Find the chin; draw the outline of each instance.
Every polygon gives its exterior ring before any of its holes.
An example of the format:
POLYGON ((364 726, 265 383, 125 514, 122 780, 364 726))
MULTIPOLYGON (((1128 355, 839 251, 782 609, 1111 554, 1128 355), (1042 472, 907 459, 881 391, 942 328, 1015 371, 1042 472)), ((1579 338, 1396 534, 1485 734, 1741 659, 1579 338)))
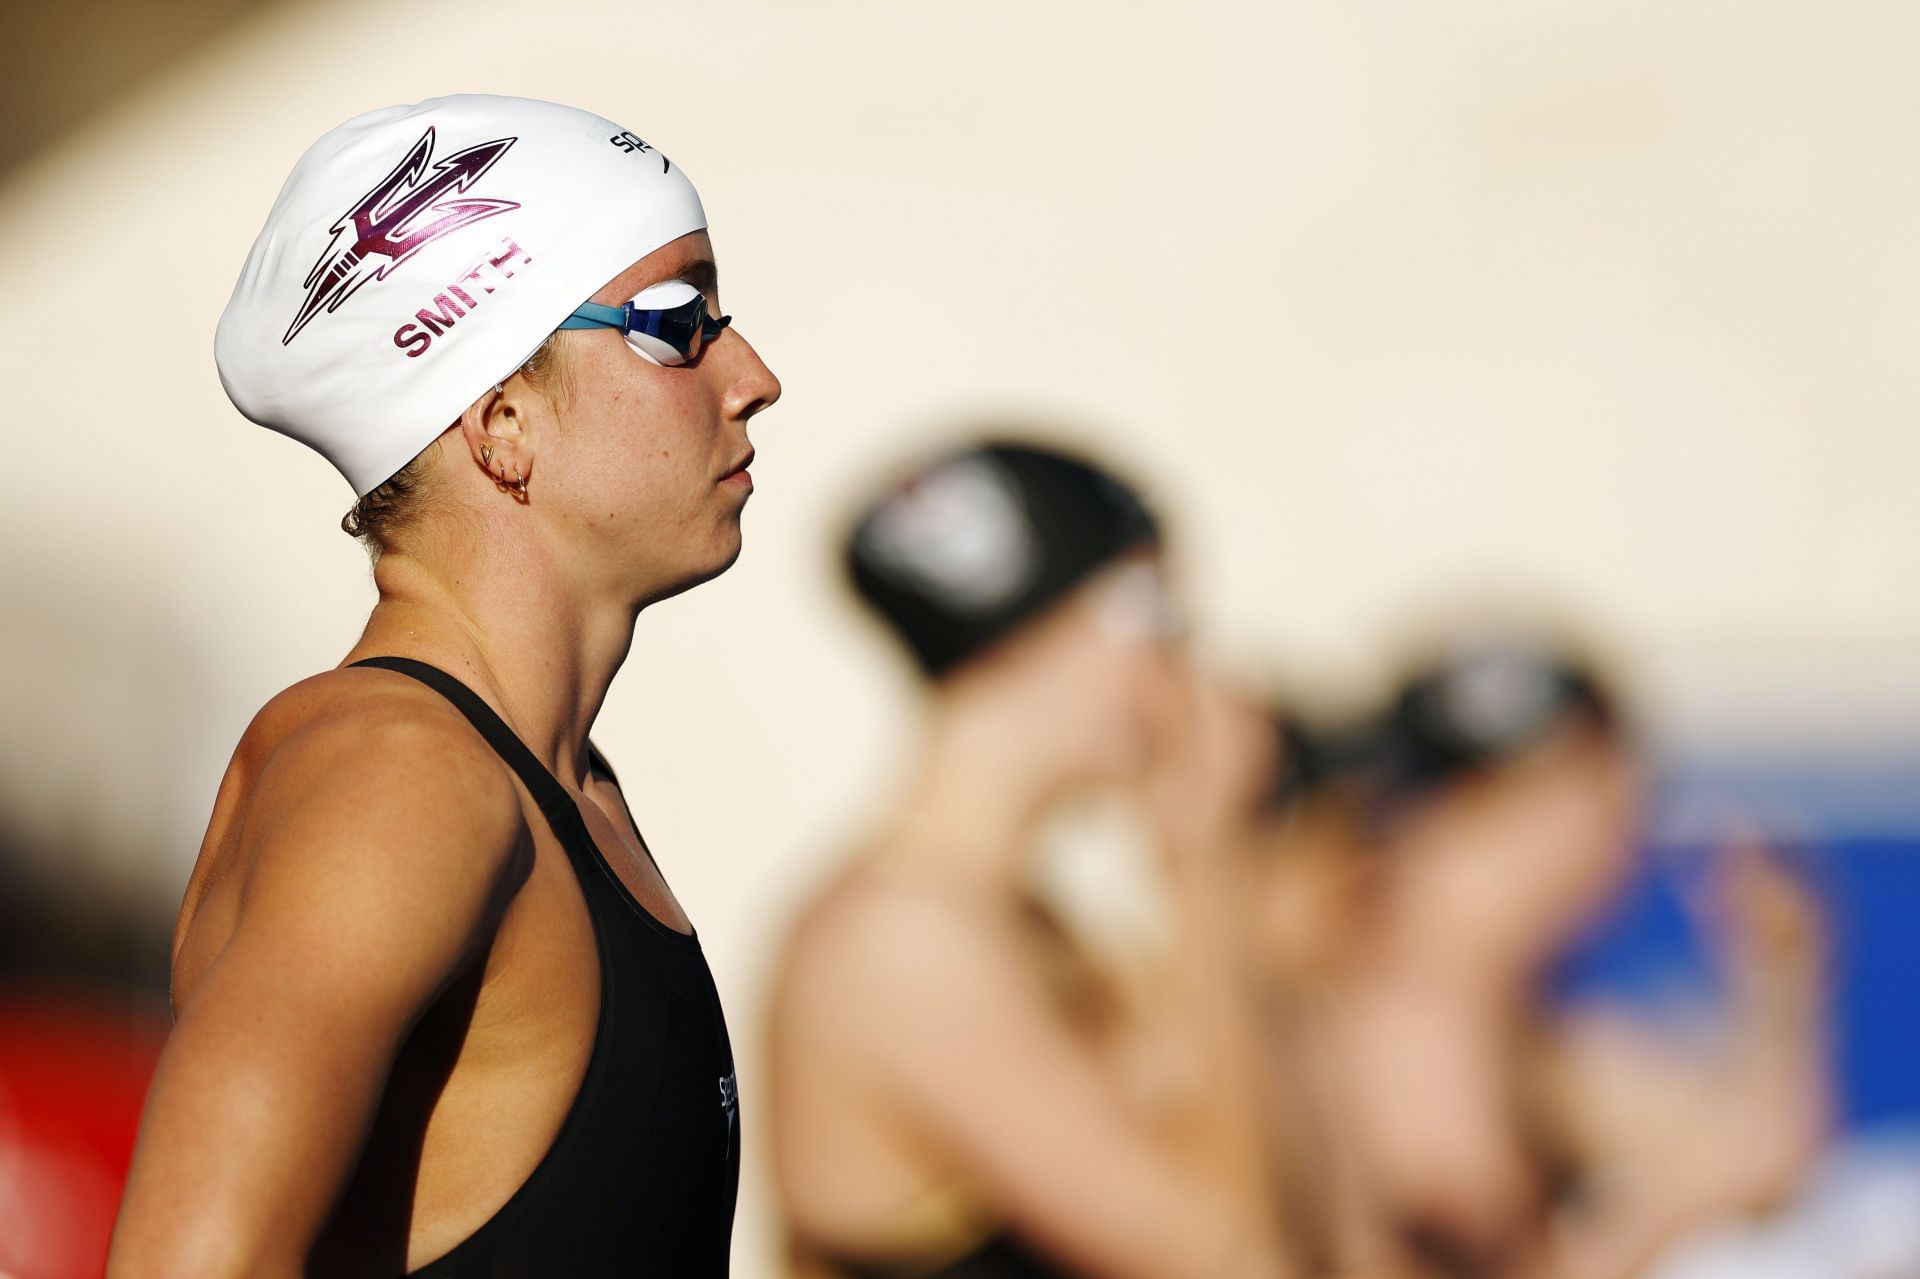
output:
POLYGON ((705 562, 691 570, 662 594, 655 596, 655 600, 670 598, 714 579, 726 572, 738 560, 743 548, 743 541, 737 524, 705 562))
POLYGON ((733 566, 742 553, 744 541, 742 529, 737 515, 727 524, 717 549, 717 559, 706 580, 716 577, 733 566))

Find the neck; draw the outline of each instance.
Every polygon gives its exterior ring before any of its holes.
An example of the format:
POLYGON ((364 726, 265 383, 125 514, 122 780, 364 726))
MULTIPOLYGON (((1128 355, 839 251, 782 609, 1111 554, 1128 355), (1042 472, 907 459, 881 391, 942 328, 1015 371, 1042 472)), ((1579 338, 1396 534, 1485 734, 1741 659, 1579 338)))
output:
POLYGON ((965 686, 946 689, 937 703, 923 753, 909 781, 905 796, 879 845, 878 857, 945 883, 998 897, 1018 893, 1039 824, 1067 782, 1036 747, 1032 719, 1015 698, 999 697, 991 689, 965 686))
POLYGON ((628 653, 640 607, 630 600, 598 597, 533 541, 509 546, 477 536, 455 564, 397 549, 381 555, 373 573, 379 600, 358 643, 342 664, 381 654, 413 657, 439 667, 468 685, 499 712, 525 744, 564 783, 582 787, 586 776, 585 742, 613 678, 628 653))

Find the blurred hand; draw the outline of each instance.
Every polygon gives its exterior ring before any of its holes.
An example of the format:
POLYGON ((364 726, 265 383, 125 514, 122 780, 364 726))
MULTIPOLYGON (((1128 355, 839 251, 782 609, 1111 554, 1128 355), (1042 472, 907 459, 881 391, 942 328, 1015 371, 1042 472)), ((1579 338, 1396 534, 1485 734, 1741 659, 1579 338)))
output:
POLYGON ((1799 1018, 1815 1014, 1825 991, 1830 943, 1827 912, 1816 890, 1781 853, 1763 843, 1755 833, 1743 830, 1720 851, 1711 867, 1707 885, 1706 922, 1717 941, 1725 976, 1750 1015, 1764 1013, 1799 1018))
POLYGON ((1227 849, 1241 847, 1252 838, 1257 806, 1276 769, 1278 744, 1270 719, 1241 697, 1183 661, 1177 666, 1157 715, 1155 755, 1144 784, 1147 806, 1165 852, 1177 861, 1217 856, 1227 849))

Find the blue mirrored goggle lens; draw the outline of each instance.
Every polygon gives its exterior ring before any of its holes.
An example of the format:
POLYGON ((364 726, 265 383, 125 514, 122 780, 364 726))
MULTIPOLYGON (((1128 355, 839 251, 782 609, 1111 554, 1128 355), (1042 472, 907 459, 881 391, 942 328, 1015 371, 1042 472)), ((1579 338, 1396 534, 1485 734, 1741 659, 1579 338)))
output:
POLYGON ((663 341, 689 359, 694 358, 705 343, 714 340, 731 321, 731 316, 712 317, 704 295, 698 295, 679 305, 664 309, 638 309, 627 303, 628 319, 624 331, 644 333, 663 341))

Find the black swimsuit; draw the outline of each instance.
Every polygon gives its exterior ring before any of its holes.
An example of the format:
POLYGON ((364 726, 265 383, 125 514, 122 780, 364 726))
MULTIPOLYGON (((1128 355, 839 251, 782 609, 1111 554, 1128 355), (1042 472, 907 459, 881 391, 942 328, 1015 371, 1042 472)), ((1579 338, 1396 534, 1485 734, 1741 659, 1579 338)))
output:
POLYGON ((832 1263, 836 1273, 844 1279, 1070 1279, 1068 1273, 1030 1251, 1013 1235, 1001 1232, 961 1257, 932 1267, 895 1263, 880 1265, 839 1259, 832 1263))
MULTIPOLYGON (((525 783, 569 859, 593 923, 600 966, 600 1008, 591 1054, 579 1090, 548 1152, 513 1196, 466 1240, 413 1274, 416 1278, 652 1276, 670 1279, 726 1276, 739 1169, 738 1115, 733 1060, 719 998, 696 936, 671 929, 641 907, 599 852, 572 797, 484 701, 453 676, 412 658, 376 657, 353 663, 406 673, 439 691, 460 710, 525 783)), ((589 755, 611 779, 612 772, 589 743, 589 755)))

